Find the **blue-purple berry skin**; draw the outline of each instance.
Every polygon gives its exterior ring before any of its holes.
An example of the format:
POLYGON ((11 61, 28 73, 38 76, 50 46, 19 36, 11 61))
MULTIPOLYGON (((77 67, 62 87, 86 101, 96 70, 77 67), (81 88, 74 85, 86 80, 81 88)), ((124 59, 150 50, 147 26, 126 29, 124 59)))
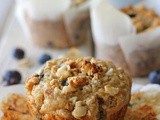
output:
POLYGON ((18 60, 20 60, 24 58, 25 57, 25 53, 23 49, 19 48, 15 48, 13 51, 13 57, 18 60))
POLYGON ((39 60, 39 64, 43 64, 50 60, 51 60, 51 56, 47 54, 44 54, 40 56, 39 60))
POLYGON ((152 71, 149 75, 149 79, 150 83, 156 84, 160 84, 160 72, 156 71, 152 71))
POLYGON ((66 81, 62 81, 61 84, 63 86, 68 86, 70 84, 66 81))
POLYGON ((3 79, 4 85, 9 86, 10 85, 19 84, 20 83, 22 78, 20 72, 19 72, 15 70, 11 70, 9 71, 8 71, 4 74, 3 79))

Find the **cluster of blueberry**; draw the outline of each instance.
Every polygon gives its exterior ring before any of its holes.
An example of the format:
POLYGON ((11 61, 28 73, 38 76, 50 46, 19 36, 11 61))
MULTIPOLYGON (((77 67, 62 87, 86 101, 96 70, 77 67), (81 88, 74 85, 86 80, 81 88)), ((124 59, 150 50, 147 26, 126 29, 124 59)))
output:
MULTIPOLYGON (((11 85, 18 84, 21 82, 22 77, 20 72, 16 70, 10 70, 8 71, 4 74, 2 78, 3 80, 3 85, 7 86, 11 85)), ((13 54, 13 56, 16 60, 20 60, 25 58, 25 53, 23 49, 19 48, 15 48, 13 51, 12 56, 13 54)), ((51 59, 51 56, 47 54, 42 54, 39 58, 38 62, 39 62, 40 65, 44 64, 45 62, 51 59)))

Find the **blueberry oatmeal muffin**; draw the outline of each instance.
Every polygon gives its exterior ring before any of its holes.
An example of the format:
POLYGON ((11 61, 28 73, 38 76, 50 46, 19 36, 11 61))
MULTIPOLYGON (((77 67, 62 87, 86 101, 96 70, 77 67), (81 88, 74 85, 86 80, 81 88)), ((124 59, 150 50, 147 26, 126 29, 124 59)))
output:
POLYGON ((69 9, 71 2, 70 0, 64 0, 66 1, 60 0, 41 0, 41 2, 38 1, 40 0, 30 0, 26 1, 17 1, 17 13, 18 19, 20 22, 29 40, 31 40, 35 45, 43 47, 53 47, 64 48, 69 46, 70 45, 70 41, 66 31, 64 22, 63 17, 64 12, 69 9))
POLYGON ((37 119, 48 120, 105 120, 123 120, 125 114, 127 109, 128 104, 130 100, 131 82, 131 78, 126 74, 122 68, 116 68, 111 62, 107 61, 103 61, 91 57, 87 58, 72 59, 66 58, 56 59, 52 61, 47 62, 46 66, 41 70, 40 74, 36 74, 29 78, 26 82, 26 89, 27 95, 26 93, 27 100, 33 115, 37 116, 37 119))
POLYGON ((73 46, 78 45, 84 41, 86 39, 82 39, 86 36, 81 34, 85 33, 87 26, 88 28, 89 16, 89 11, 85 12, 82 12, 85 14, 78 13, 78 17, 77 18, 77 14, 72 16, 68 15, 67 11, 68 11, 74 7, 76 11, 81 4, 85 2, 85 0, 56 0, 41 0, 41 2, 38 1, 40 0, 29 0, 25 1, 17 1, 17 16, 28 39, 32 41, 35 45, 42 47, 49 47, 53 48, 54 47, 61 48, 65 48, 73 46), (71 21, 69 19, 69 25, 71 25, 71 28, 68 28, 68 24, 66 24, 65 20, 66 16, 69 16, 69 18, 75 18, 75 19, 71 21), (72 38, 72 36, 70 32, 73 32, 74 38, 72 38), (67 31, 70 30, 69 32, 67 31))
POLYGON ((6 95, 8 96, 4 98, 1 103, 0 109, 2 110, 3 114, 3 115, 0 119, 1 120, 37 120, 34 116, 33 117, 29 111, 29 109, 26 101, 25 96, 18 94, 9 94, 11 95, 6 95))
POLYGON ((137 29, 137 33, 138 33, 149 30, 153 29, 159 26, 160 26, 160 18, 156 12, 154 10, 145 8, 144 6, 132 7, 134 6, 129 6, 127 7, 122 9, 122 13, 123 12, 129 15, 132 20, 134 25, 135 25, 137 29))
POLYGON ((160 98, 160 86, 158 85, 147 85, 149 86, 144 86, 142 89, 144 90, 137 93, 134 93, 131 98, 130 105, 129 103, 128 109, 125 116, 125 120, 159 120, 160 118, 160 102, 159 104, 160 98))

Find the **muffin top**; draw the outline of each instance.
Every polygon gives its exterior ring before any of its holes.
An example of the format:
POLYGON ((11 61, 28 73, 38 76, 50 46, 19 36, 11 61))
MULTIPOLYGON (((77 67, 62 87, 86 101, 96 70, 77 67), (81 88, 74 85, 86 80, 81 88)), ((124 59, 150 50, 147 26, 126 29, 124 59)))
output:
POLYGON ((153 29, 159 26, 160 26, 160 18, 156 12, 152 9, 148 9, 142 5, 137 7, 130 6, 123 8, 122 11, 123 12, 129 15, 129 16, 132 20, 133 24, 135 25, 137 29, 137 33, 138 33, 149 30, 153 29))
POLYGON ((130 97, 131 81, 130 77, 126 74, 122 68, 116 68, 111 62, 107 61, 103 61, 91 57, 87 58, 72 59, 66 58, 56 59, 47 63, 45 67, 41 70, 40 74, 36 74, 34 75, 26 81, 26 85, 27 97, 29 103, 32 109, 37 116, 37 117, 45 119, 53 118, 58 120, 62 118, 67 119, 73 120, 80 119, 105 119, 107 112, 111 110, 116 111, 120 110, 124 105, 128 104, 130 97))
POLYGON ((159 120, 160 118, 160 101, 159 103, 160 99, 160 86, 158 85, 150 84, 152 85, 148 84, 150 85, 147 85, 141 88, 139 92, 133 94, 131 98, 130 104, 129 104, 127 112, 125 118, 125 120, 159 120))
POLYGON ((29 111, 29 109, 24 95, 18 94, 10 94, 5 97, 3 99, 0 105, 0 109, 2 110, 3 114, 3 115, 0 119, 1 120, 35 120, 37 119, 33 116, 31 114, 29 111))

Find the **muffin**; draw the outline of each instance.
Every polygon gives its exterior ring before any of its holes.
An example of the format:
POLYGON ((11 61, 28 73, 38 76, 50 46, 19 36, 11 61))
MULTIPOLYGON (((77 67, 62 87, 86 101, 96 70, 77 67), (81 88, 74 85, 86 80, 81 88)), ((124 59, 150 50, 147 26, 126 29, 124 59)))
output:
POLYGON ((148 85, 143 87, 142 87, 139 92, 133 94, 131 98, 130 104, 129 104, 127 112, 125 116, 125 120, 159 120, 160 118, 160 102, 159 104, 160 98, 160 86, 158 85, 148 85))
POLYGON ((86 14, 84 15, 82 14, 77 17, 77 14, 79 14, 79 12, 74 16, 70 16, 70 9, 75 8, 76 11, 82 3, 85 3, 82 1, 78 1, 74 2, 71 0, 42 0, 39 3, 39 0, 33 0, 25 1, 17 0, 17 15, 23 29, 26 34, 26 35, 31 41, 33 43, 38 46, 43 47, 51 47, 64 48, 72 46, 78 45, 85 39, 81 40, 83 35, 79 35, 79 34, 83 34, 88 24, 89 18, 89 11, 85 12, 81 12, 86 14), (67 15, 70 19, 66 23, 65 19, 67 15), (71 27, 70 29, 68 26, 69 24, 71 27), (84 25, 81 23, 85 23, 84 25), (78 4, 79 6, 76 5, 78 4), (76 17, 75 19, 73 18, 76 17))
MULTIPOLYGON (((160 37, 159 33, 160 29, 160 17, 156 11, 156 7, 151 7, 154 9, 148 9, 147 7, 143 6, 139 6, 135 7, 133 6, 129 6, 127 7, 122 9, 122 12, 126 13, 131 19, 134 26, 135 26, 136 30, 135 35, 131 35, 123 36, 123 37, 119 39, 119 43, 123 52, 123 54, 128 65, 130 69, 132 76, 137 77, 144 77, 148 75, 152 70, 156 70, 159 68, 160 64, 160 56, 156 53, 159 53, 160 49, 160 37)), ((155 3, 153 4, 156 4, 156 0, 155 3)))
POLYGON ((130 100, 131 82, 131 78, 126 74, 122 68, 117 68, 111 63, 113 62, 99 60, 91 57, 86 58, 73 59, 65 58, 57 59, 50 61, 44 66, 39 74, 36 74, 26 80, 26 93, 27 101, 30 107, 32 114, 36 116, 37 119, 48 120, 93 120, 123 120, 125 114, 127 109, 128 104, 130 100))
POLYGON ((10 94, 8 95, 4 98, 3 99, 1 103, 0 109, 2 110, 3 114, 3 115, 0 119, 1 120, 38 120, 33 116, 32 116, 30 112, 29 111, 29 110, 26 100, 25 96, 20 94, 10 94))
POLYGON ((152 9, 148 9, 144 6, 142 5, 137 7, 129 6, 127 7, 122 9, 122 12, 126 13, 132 20, 133 24, 135 25, 137 29, 137 33, 143 32, 146 31, 153 29, 159 26, 160 26, 160 18, 156 12, 152 9))
POLYGON ((66 10, 70 8, 71 2, 70 0, 64 0, 66 1, 60 0, 41 0, 41 2, 38 1, 40 0, 30 0, 28 1, 18 1, 17 4, 17 12, 18 20, 19 20, 21 24, 23 29, 24 29, 27 36, 34 44, 43 47, 56 47, 61 48, 68 47, 69 45, 69 39, 67 33, 65 29, 65 25, 63 19, 63 15, 66 10))

